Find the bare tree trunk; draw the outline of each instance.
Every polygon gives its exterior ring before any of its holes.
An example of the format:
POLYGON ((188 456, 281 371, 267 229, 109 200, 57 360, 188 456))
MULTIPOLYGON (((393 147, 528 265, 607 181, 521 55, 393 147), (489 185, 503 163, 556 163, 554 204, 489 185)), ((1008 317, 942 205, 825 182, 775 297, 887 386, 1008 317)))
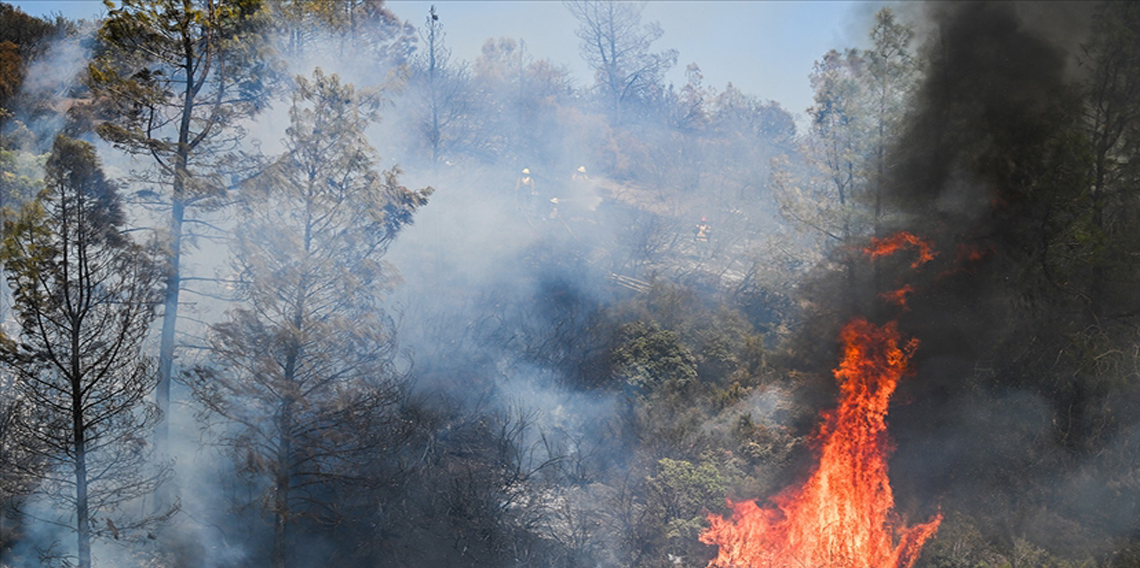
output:
MULTIPOLYGON (((159 380, 156 390, 156 402, 163 416, 156 428, 156 447, 161 452, 166 452, 168 447, 169 429, 170 384, 171 382, 180 287, 180 266, 182 231, 185 208, 184 200, 176 196, 173 202, 170 230, 169 272, 165 280, 164 309, 160 342, 159 365, 159 380)), ((179 188, 180 184, 176 182, 175 194, 180 193, 179 188)))
MULTIPOLYGON (((197 91, 194 80, 195 54, 189 32, 183 31, 183 38, 186 78, 179 130, 178 150, 175 157, 170 230, 169 270, 165 282, 164 307, 159 356, 159 379, 156 389, 156 403, 162 416, 155 430, 155 445, 159 459, 163 459, 169 450, 170 389, 173 376, 173 363, 181 281, 180 274, 181 245, 186 202, 185 185, 190 175, 189 168, 191 122, 197 91)), ((174 501, 170 484, 165 484, 155 495, 156 512, 164 510, 174 501)), ((184 0, 184 8, 188 14, 191 8, 189 1, 184 0)))
POLYGON ((80 379, 79 346, 79 326, 75 325, 72 331, 71 376, 71 390, 72 436, 74 447, 75 459, 76 504, 78 568, 91 568, 91 540, 88 501, 88 488, 85 437, 86 432, 83 414, 83 391, 80 379))
MULTIPOLYGON (((173 202, 170 231, 171 237, 168 273, 165 280, 164 309, 160 342, 159 365, 159 380, 156 386, 156 404, 160 412, 161 416, 155 427, 155 446, 157 459, 164 460, 169 454, 169 427, 172 372, 180 287, 180 267, 182 228, 184 213, 184 202, 176 196, 173 202)), ((153 503, 155 512, 160 515, 169 510, 178 497, 174 483, 164 483, 155 492, 153 503)))
MULTIPOLYGON (((290 341, 283 374, 285 388, 282 394, 283 398, 279 420, 279 439, 277 457, 277 468, 276 491, 274 499, 274 535, 272 557, 272 568, 286 568, 289 555, 288 528, 289 516, 289 493, 291 489, 292 415, 293 400, 298 361, 302 352, 298 340, 303 323, 305 289, 306 283, 302 275, 298 292, 293 320, 293 337, 290 341)), ((307 207, 304 241, 304 248, 306 255, 310 250, 312 239, 312 213, 307 207)))
POLYGON ((436 77, 437 73, 437 56, 438 42, 437 44, 438 20, 434 6, 430 10, 429 33, 429 60, 428 75, 432 124, 429 136, 432 148, 432 163, 434 168, 438 162, 440 155, 440 137, 439 110, 440 104, 438 98, 436 77))
POLYGON ((75 465, 77 507, 76 505, 78 541, 78 568, 91 568, 91 544, 90 525, 88 505, 88 493, 86 463, 86 457, 82 433, 76 435, 76 454, 75 465))
POLYGON ((82 439, 82 434, 77 434, 76 439, 76 468, 77 504, 76 511, 77 515, 78 549, 78 568, 91 568, 91 540, 88 504, 88 492, 85 450, 82 439))
MULTIPOLYGON (((1096 149, 1094 183, 1091 193, 1093 213, 1093 225, 1102 237, 1106 237, 1106 228, 1104 219, 1105 199, 1105 193, 1107 189, 1107 166, 1109 150, 1108 140, 1098 143, 1096 149)), ((1089 310, 1094 324, 1099 324, 1104 312, 1104 303, 1106 272, 1103 259, 1094 262, 1091 268, 1091 275, 1089 291, 1089 310)))
POLYGON ((280 420, 280 431, 277 460, 277 468, 276 489, 274 497, 274 531, 271 564, 273 568, 286 568, 288 559, 288 526, 289 518, 290 466, 291 442, 290 438, 291 420, 291 403, 287 399, 283 404, 280 420))

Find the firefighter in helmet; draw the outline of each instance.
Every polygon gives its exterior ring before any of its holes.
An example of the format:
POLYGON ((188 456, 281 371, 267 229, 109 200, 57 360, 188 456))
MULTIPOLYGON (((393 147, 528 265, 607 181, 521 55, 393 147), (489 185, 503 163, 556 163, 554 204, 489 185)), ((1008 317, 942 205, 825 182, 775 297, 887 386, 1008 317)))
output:
POLYGON ((517 182, 516 187, 520 194, 524 194, 532 196, 537 196, 538 194, 535 187, 534 179, 531 175, 529 168, 524 168, 522 171, 522 175, 517 182))
POLYGON ((529 168, 524 168, 521 175, 516 184, 516 195, 520 208, 529 213, 536 213, 538 202, 538 193, 536 188, 534 179, 531 174, 529 168))
POLYGON ((702 217, 696 225, 694 232, 694 240, 698 243, 707 244, 711 235, 712 229, 712 225, 708 222, 706 217, 702 217))

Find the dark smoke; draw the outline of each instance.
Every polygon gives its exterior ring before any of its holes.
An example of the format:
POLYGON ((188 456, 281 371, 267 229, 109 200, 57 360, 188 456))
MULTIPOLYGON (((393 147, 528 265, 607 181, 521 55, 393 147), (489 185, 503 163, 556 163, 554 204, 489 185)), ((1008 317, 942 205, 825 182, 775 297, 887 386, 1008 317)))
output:
MULTIPOLYGON (((305 77, 317 67, 384 95, 383 121, 367 131, 385 166, 401 166, 400 184, 437 189, 383 259, 395 269, 383 304, 401 353, 390 362, 406 385, 398 408, 407 439, 369 454, 357 480, 317 487, 310 496, 331 514, 296 519, 293 566, 703 566, 713 552, 696 539, 709 511, 732 499, 764 498, 795 484, 817 463, 809 439, 819 426, 819 410, 834 406, 838 331, 852 316, 898 321, 902 333, 921 342, 889 416, 896 509, 913 523, 942 510, 946 520, 917 567, 1050 566, 1038 551, 1113 567, 1129 565, 1119 547, 1140 541, 1140 484, 1134 472, 1140 451, 1140 399, 1135 255, 1111 214, 1097 233, 1094 211, 1112 208, 1089 189, 1094 160, 1087 114, 1097 61, 1092 39, 1124 4, 1050 3, 936 3, 899 6, 896 15, 918 17, 920 77, 888 152, 883 177, 851 182, 848 207, 869 209, 870 194, 883 197, 875 237, 906 230, 932 242, 935 260, 914 268, 914 250, 873 260, 863 252, 872 222, 819 239, 785 213, 777 177, 804 194, 799 212, 833 221, 847 214, 818 182, 811 132, 773 101, 703 84, 699 65, 689 65, 686 85, 654 84, 611 116, 595 85, 507 37, 489 41, 475 62, 462 62, 441 42, 439 84, 416 21, 403 23, 378 0, 327 5, 365 7, 380 27, 375 38, 340 29, 299 29, 297 52, 279 65, 305 77), (542 199, 528 199, 518 185, 523 167, 532 172, 542 199), (441 110, 451 117, 433 144, 426 118, 441 110), (905 310, 880 298, 905 286, 913 288, 905 310), (696 238, 693 225, 708 216, 712 240, 696 238), (426 108, 438 90, 448 92, 443 109, 426 108)), ((186 404, 171 412, 183 510, 165 534, 140 537, 143 547, 106 547, 107 564, 225 567, 264 563, 272 546, 268 510, 254 499, 273 482, 240 474, 256 466, 212 447, 232 426, 215 416, 206 429, 185 388, 175 385, 186 404)), ((45 140, 64 121, 48 102, 79 93, 91 28, 46 50, 31 66, 23 97, 37 101, 14 115, 45 140)), ((289 106, 286 92, 239 126, 247 135, 234 147, 269 157, 281 151, 289 106)), ((235 305, 220 292, 187 306, 185 368, 212 360, 200 338, 235 305)), ((69 533, 28 519, 17 536, 0 535, 0 566, 36 566, 35 547, 69 538, 69 533)), ((196 244, 192 276, 234 278, 220 234, 196 244)), ((128 182, 139 165, 103 143, 108 171, 128 182)), ((230 211, 205 212, 203 219, 229 231, 230 211)), ((460 30, 444 4, 436 21, 460 30)), ((857 56, 829 55, 858 70, 857 56)), ((22 133, 11 132, 3 150, 13 149, 22 133)))
MULTIPOLYGON (((1025 542, 1071 558, 1112 556, 1113 541, 1134 529, 1135 501, 1120 498, 1120 479, 1128 473, 1098 457, 1109 453, 1134 454, 1135 396, 1108 378, 1084 359, 1104 353, 1089 346, 1097 341, 1130 343, 1130 323, 1102 316, 1111 308, 1096 307, 1091 271, 1061 262, 1073 247, 1064 232, 1077 224, 1089 179, 1081 98, 1091 62, 1084 50, 1096 5, 1068 3, 932 4, 924 58, 928 66, 890 158, 883 192, 890 211, 882 236, 903 229, 935 242, 936 260, 914 271, 908 253, 875 261, 860 260, 858 294, 863 306, 883 320, 899 318, 901 330, 922 342, 914 360, 916 375, 903 383, 889 422, 898 447, 891 470, 904 514, 921 519, 938 503, 948 512, 945 541, 968 542, 958 531, 969 525, 984 533, 994 549, 1012 551, 1025 542), (875 295, 910 284, 915 290, 906 312, 884 304, 875 295)), ((815 283, 818 293, 834 293, 843 287, 837 275, 832 281, 815 283)))

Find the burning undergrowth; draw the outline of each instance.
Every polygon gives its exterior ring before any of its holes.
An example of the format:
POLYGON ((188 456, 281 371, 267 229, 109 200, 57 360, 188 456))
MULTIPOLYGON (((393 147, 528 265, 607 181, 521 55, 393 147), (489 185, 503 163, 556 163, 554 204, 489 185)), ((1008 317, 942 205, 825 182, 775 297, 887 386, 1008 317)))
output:
MULTIPOLYGON (((1120 59, 1128 34, 1111 23, 1132 13, 1112 4, 1092 19, 1092 38, 1079 49, 1069 33, 1059 34, 1058 18, 1082 23, 1087 14, 1067 5, 1051 11, 1021 4, 934 6, 925 73, 880 182, 872 183, 862 199, 886 204, 869 244, 835 248, 830 267, 805 287, 812 309, 795 357, 806 372, 829 354, 818 338, 834 333, 844 338, 837 393, 819 382, 801 391, 814 406, 833 407, 824 393, 836 393, 839 408, 825 412, 808 475, 761 506, 752 500, 731 504, 732 518, 711 515, 712 527, 701 539, 718 547, 717 566, 908 566, 916 562, 918 549, 939 524, 937 520, 907 529, 900 519, 929 517, 931 504, 941 503, 947 512, 945 546, 936 537, 926 556, 937 562, 966 562, 1005 557, 1113 558, 1112 541, 1134 529, 1120 519, 1135 507, 1086 489, 1093 478, 1121 492, 1133 482, 1113 454, 1135 425, 1135 296, 1125 292, 1136 271, 1127 259, 1134 234, 1125 221, 1134 204, 1122 199, 1120 155, 1132 138, 1121 114, 1126 80, 1120 59), (876 440, 871 458, 861 446, 846 443, 841 417, 851 403, 848 368, 852 337, 897 331, 922 340, 909 365, 915 376, 896 393, 889 424, 898 448, 890 462, 894 494, 886 476, 886 441, 876 440), (963 531, 985 534, 991 544, 968 543, 963 531), (845 467, 878 469, 872 481, 845 467), (878 324, 856 319, 839 331, 840 323, 860 314, 878 324), (843 493, 861 487, 860 499, 843 493), (877 260, 860 263, 860 253, 877 260)), ((858 425, 876 424, 881 415, 864 407, 858 425)))
MULTIPOLYGON (((936 502, 946 511, 946 545, 936 536, 926 555, 939 562, 966 562, 1020 554, 1041 558, 1082 558, 1107 563, 1124 555, 1113 543, 1136 529, 1133 522, 1120 520, 1136 510, 1130 499, 1115 500, 1102 493, 1071 489, 1095 479, 1123 495, 1133 490, 1132 477, 1116 452, 1137 423, 1136 316, 1134 245, 1134 199, 1129 195, 1123 158, 1136 136, 1126 117, 1135 69, 1122 58, 1134 41, 1124 25, 1135 12, 1113 3, 1094 13, 1073 7, 974 3, 934 7, 925 56, 928 64, 882 178, 865 196, 879 196, 885 206, 868 253, 909 251, 867 263, 856 262, 863 246, 839 247, 832 256, 833 271, 805 285, 814 315, 803 329, 802 360, 827 359, 827 349, 815 343, 853 315, 864 314, 881 323, 896 317, 899 331, 923 342, 910 363, 916 378, 903 382, 891 410, 891 433, 898 446, 891 463, 891 478, 903 517, 920 518, 936 502), (1057 21, 1089 23, 1090 35, 1078 43, 1057 21), (964 544, 963 530, 985 534, 989 544, 964 544), (917 245, 916 234, 931 242, 929 248, 917 245)), ((776 534, 785 535, 800 505, 791 495, 807 494, 825 467, 822 462, 805 485, 775 498, 776 509, 755 509, 776 534)), ((819 407, 830 407, 822 375, 809 398, 819 407)), ((902 546, 906 533, 895 533, 894 546, 902 546)), ((783 544, 765 544, 772 556, 783 544)))
MULTIPOLYGON (((719 546, 718 556, 709 564, 725 568, 765 566, 821 565, 850 567, 909 568, 917 561, 924 542, 936 532, 942 516, 909 528, 899 521, 888 474, 887 460, 892 446, 885 426, 889 402, 900 381, 908 372, 908 362, 920 343, 916 338, 901 344, 895 320, 880 327, 859 317, 846 324, 840 333, 842 360, 834 372, 840 392, 838 407, 823 413, 823 423, 814 436, 818 461, 806 483, 786 489, 773 498, 774 507, 761 508, 754 500, 727 504, 734 511, 729 521, 718 515, 710 515, 711 527, 701 535, 702 542, 719 546)), ((902 232, 883 238, 873 238, 863 252, 871 259, 893 255, 905 249, 914 249, 916 258, 909 266, 916 270, 936 257, 930 243, 911 233, 902 232)), ((909 292, 914 289, 908 284, 898 290, 909 292)), ((887 300, 899 297, 888 293, 887 300)))
POLYGON ((730 521, 716 515, 710 517, 711 528, 700 536, 703 543, 719 545, 719 553, 709 566, 744 567, 814 565, 889 568, 908 568, 916 562, 923 543, 935 532, 942 517, 909 528, 897 522, 886 462, 890 446, 886 431, 886 418, 890 397, 907 369, 907 362, 919 342, 914 339, 902 345, 894 323, 879 327, 859 318, 847 324, 841 335, 845 355, 835 373, 842 392, 838 408, 824 415, 825 422, 818 432, 820 463, 804 486, 789 488, 774 498, 774 508, 760 508, 753 500, 728 505, 734 510, 730 521))
MULTIPOLYGON (((490 42, 472 69, 448 62, 440 28, 449 16, 432 11, 416 51, 412 29, 374 3, 345 3, 347 23, 387 21, 360 51, 362 60, 390 47, 401 55, 374 69, 338 60, 342 78, 366 79, 406 61, 408 77, 388 77, 383 124, 364 131, 409 186, 437 188, 382 261, 389 279, 374 304, 386 314, 384 373, 395 381, 390 411, 361 429, 337 428, 335 442, 357 441, 362 430, 385 434, 303 490, 292 513, 269 499, 285 477, 262 475, 275 467, 251 449, 217 454, 196 438, 200 416, 173 408, 183 509, 175 524, 149 538, 155 564, 234 567, 273 558, 277 565, 630 566, 718 566, 951 567, 989 565, 1127 564, 1140 493, 1133 471, 1139 416, 1135 250, 1140 234, 1134 191, 1140 65, 1131 60, 1138 12, 1111 4, 1089 21, 1086 7, 972 4, 930 7, 923 51, 904 57, 911 30, 880 11, 871 49, 826 53, 809 77, 817 96, 808 130, 793 141, 791 114, 730 87, 719 93, 691 65, 681 90, 654 83, 618 109, 547 60, 536 61, 509 37, 490 42), (456 121, 429 126, 431 96, 446 85, 456 121), (1061 23, 1089 23, 1088 37, 1068 31, 1061 23)), ((365 28, 314 34, 299 28, 289 42, 295 70, 351 48, 365 28)), ((253 117, 231 141, 280 136, 284 107, 253 117)), ((49 531, 27 530, 18 563, 31 564, 27 551, 49 531)), ((323 452, 332 437, 301 446, 300 459, 323 452)), ((215 342, 193 357, 205 365, 226 347, 215 342)), ((227 223, 222 204, 193 221, 227 223)), ((199 313, 238 309, 237 297, 199 313)), ((193 250, 199 260, 221 249, 193 250)))

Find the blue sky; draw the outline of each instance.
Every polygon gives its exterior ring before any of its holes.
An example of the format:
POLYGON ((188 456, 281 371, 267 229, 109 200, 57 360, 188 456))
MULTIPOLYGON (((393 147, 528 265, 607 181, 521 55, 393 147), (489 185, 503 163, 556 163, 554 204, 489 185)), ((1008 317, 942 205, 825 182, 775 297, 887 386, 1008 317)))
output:
MULTIPOLYGON (((654 46, 659 49, 678 49, 678 65, 667 78, 679 86, 684 83, 684 67, 693 61, 701 67, 707 85, 722 90, 728 81, 749 94, 777 101, 793 114, 801 114, 812 103, 808 77, 813 63, 831 48, 864 47, 874 13, 884 2, 816 1, 715 1, 655 0, 646 4, 642 21, 658 21, 666 33, 654 46)), ((580 85, 586 85, 593 77, 580 58, 575 21, 559 1, 547 0, 434 0, 389 0, 388 5, 399 16, 421 27, 431 4, 437 6, 454 57, 474 62, 485 39, 506 36, 524 40, 528 52, 536 58, 546 58, 568 66, 580 85)), ((101 0, 17 0, 13 2, 29 14, 41 16, 58 13, 74 18, 95 18, 104 12, 101 0)))

